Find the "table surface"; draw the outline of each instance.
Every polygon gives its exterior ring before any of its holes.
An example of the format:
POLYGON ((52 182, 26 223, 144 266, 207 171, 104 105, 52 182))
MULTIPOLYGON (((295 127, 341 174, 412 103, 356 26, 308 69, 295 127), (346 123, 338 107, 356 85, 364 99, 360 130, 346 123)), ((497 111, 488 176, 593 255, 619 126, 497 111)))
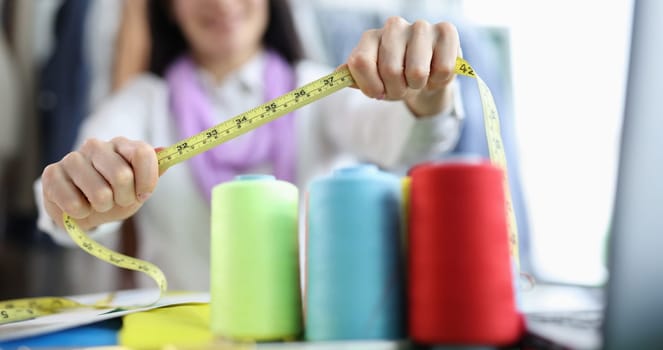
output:
MULTIPOLYGON (((601 310, 602 298, 601 290, 596 288, 582 288, 570 286, 538 285, 529 290, 521 291, 521 309, 526 313, 555 312, 581 310, 601 310)), ((117 334, 122 324, 120 317, 39 336, 4 342, 0 342, 0 349, 22 346, 33 347, 82 347, 113 346, 117 345, 117 334)), ((299 342, 277 343, 235 344, 219 341, 211 344, 204 348, 237 349, 246 349, 250 348, 265 349, 322 349, 373 349, 377 350, 406 349, 413 348, 413 345, 406 341, 364 341, 330 342, 299 342)), ((599 341, 598 334, 593 341, 599 341)), ((466 346, 461 349, 471 349, 466 346)))

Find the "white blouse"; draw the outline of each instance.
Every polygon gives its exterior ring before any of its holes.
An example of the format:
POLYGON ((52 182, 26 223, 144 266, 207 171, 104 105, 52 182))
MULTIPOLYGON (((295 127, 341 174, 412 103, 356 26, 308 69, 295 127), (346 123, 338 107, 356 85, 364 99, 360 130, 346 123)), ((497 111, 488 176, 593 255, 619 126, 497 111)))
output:
MULTIPOLYGON (((459 134, 462 115, 457 98, 451 111, 429 118, 415 118, 403 102, 378 101, 368 98, 358 90, 346 88, 296 111, 297 183, 301 193, 312 178, 327 174, 335 167, 354 162, 371 162, 389 170, 403 170, 416 163, 435 158, 455 145, 459 134)), ((200 191, 188 165, 184 163, 170 168, 162 175, 152 196, 134 216, 139 242, 139 257, 157 264, 166 274, 170 288, 184 290, 209 290, 210 228, 210 205, 200 191)), ((102 104, 98 111, 84 121, 79 133, 78 146, 87 138, 106 140, 119 136, 144 141, 156 147, 170 145, 179 141, 175 120, 169 108, 167 83, 154 75, 144 74, 136 79, 128 86, 102 104)), ((263 103, 263 76, 264 54, 260 54, 218 85, 204 71, 199 73, 210 96, 219 122, 263 103)), ((101 285, 114 288, 108 281, 114 279, 114 267, 109 267, 89 256, 85 262, 79 262, 71 268, 85 271, 86 278, 75 281, 74 290, 87 292, 101 285)), ((36 181, 35 191, 40 208, 38 226, 53 237, 59 244, 73 245, 66 232, 58 228, 44 210, 40 181, 36 181)), ((300 86, 330 73, 333 69, 304 60, 295 66, 296 85, 300 86)), ((103 225, 96 229, 92 236, 104 244, 114 248, 120 221, 103 225)), ((142 286, 155 286, 150 280, 141 278, 138 283, 142 286)), ((252 172, 263 173, 270 170, 267 165, 252 172)))

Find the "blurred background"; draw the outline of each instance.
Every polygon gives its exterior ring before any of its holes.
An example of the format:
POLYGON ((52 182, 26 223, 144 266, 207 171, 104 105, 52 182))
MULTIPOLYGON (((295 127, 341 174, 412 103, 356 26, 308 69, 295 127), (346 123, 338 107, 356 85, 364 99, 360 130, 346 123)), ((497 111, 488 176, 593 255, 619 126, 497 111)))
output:
MULTIPOLYGON (((501 118, 511 185, 519 225, 522 267, 540 281, 601 286, 606 281, 605 255, 614 191, 631 22, 631 1, 511 0, 290 0, 300 34, 309 58, 334 66, 342 64, 364 30, 381 26, 386 17, 400 15, 409 20, 450 21, 459 28, 463 54, 492 89, 501 118)), ((16 297, 96 292, 126 286, 124 273, 116 271, 117 279, 94 290, 74 290, 71 281, 84 275, 87 267, 98 262, 79 250, 59 247, 37 229, 33 185, 44 166, 62 157, 73 144, 78 124, 105 99, 145 68, 146 29, 143 0, 0 0, 2 32, 0 39, 0 300, 16 297)), ((487 156, 480 103, 473 80, 460 79, 466 121, 455 154, 487 156)), ((130 252, 134 244, 126 231, 116 249, 130 252)))

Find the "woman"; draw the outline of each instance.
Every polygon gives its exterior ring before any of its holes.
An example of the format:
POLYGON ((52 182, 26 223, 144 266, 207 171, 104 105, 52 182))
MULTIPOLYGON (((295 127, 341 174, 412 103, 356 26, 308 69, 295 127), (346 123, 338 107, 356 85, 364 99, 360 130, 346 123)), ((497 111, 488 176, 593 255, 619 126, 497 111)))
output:
POLYGON ((207 290, 209 283, 209 194, 212 186, 242 173, 270 172, 303 188, 313 176, 325 173, 344 161, 370 161, 389 169, 408 166, 449 149, 457 138, 460 118, 454 106, 453 68, 459 52, 459 40, 455 28, 447 23, 432 24, 420 21, 411 24, 400 18, 390 18, 382 28, 365 32, 346 62, 358 89, 345 89, 172 168, 160 177, 154 147, 170 145, 330 72, 330 68, 317 65, 302 59, 287 3, 281 0, 175 0, 150 3, 152 40, 151 73, 140 76, 106 103, 82 125, 78 149, 45 168, 37 190, 42 206, 39 226, 61 242, 71 242, 62 229, 62 211, 77 219, 81 227, 99 235, 117 230, 122 220, 134 215, 141 243, 139 257, 154 262, 164 270, 172 288, 207 290))

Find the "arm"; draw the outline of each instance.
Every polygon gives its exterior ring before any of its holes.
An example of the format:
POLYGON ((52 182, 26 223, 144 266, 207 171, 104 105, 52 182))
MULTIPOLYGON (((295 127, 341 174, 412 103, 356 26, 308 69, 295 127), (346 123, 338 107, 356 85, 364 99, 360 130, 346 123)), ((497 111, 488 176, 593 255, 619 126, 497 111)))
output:
POLYGON ((454 26, 447 23, 431 24, 421 21, 410 24, 400 18, 390 18, 383 28, 365 32, 360 41, 348 58, 347 63, 359 89, 363 94, 374 99, 370 100, 351 90, 340 92, 328 99, 329 107, 323 109, 331 115, 323 117, 324 130, 337 148, 388 168, 410 165, 433 157, 450 149, 457 140, 462 116, 453 69, 456 58, 460 53, 458 35, 454 26))
POLYGON ((77 220, 82 229, 88 230, 108 222, 122 220, 134 214, 142 205, 156 185, 158 174, 156 154, 153 147, 142 141, 133 141, 146 139, 148 127, 147 122, 150 97, 150 92, 154 90, 154 83, 147 78, 139 78, 104 104, 97 113, 85 120, 80 130, 76 149, 68 154, 61 160, 46 167, 39 182, 35 186, 38 202, 43 205, 40 215, 40 227, 49 231, 55 236, 56 226, 62 229, 62 213, 66 212, 77 220), (126 137, 116 137, 116 135, 126 135, 126 137))

